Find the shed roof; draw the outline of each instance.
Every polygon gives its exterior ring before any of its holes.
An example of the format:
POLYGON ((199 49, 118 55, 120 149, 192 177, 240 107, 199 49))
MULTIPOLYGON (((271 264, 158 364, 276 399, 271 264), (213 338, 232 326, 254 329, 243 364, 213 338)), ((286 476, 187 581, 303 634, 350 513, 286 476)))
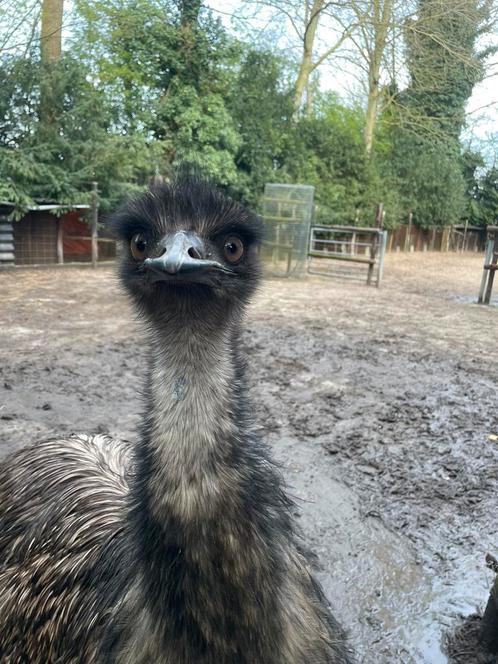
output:
MULTIPOLYGON (((28 211, 32 212, 35 211, 45 211, 68 208, 69 209, 90 209, 90 205, 86 204, 63 205, 54 203, 41 203, 28 207, 28 211)), ((0 207, 8 207, 15 208, 15 203, 7 201, 0 200, 0 207)))

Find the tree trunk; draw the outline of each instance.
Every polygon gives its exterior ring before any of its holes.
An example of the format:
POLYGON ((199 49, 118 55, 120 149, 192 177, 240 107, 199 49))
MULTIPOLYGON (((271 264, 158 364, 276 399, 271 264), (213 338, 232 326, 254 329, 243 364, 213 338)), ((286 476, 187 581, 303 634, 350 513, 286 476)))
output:
POLYGON ((313 48, 321 11, 323 10, 325 0, 314 0, 310 15, 306 25, 303 43, 303 54, 298 74, 294 88, 293 109, 293 121, 297 121, 298 116, 301 106, 304 92, 308 86, 310 75, 316 66, 313 63, 313 48))
POLYGON ((201 0, 180 0, 179 4, 181 25, 183 28, 187 28, 191 29, 196 27, 198 23, 198 19, 201 7, 201 0))
POLYGON ((368 156, 372 153, 377 118, 380 95, 380 72, 386 46, 388 32, 392 18, 393 6, 393 0, 373 0, 372 5, 372 17, 373 39, 369 55, 368 68, 368 96, 364 134, 365 149, 368 156))
POLYGON ((56 103, 54 87, 54 67, 59 61, 61 57, 61 42, 63 7, 64 0, 43 0, 40 46, 41 64, 42 62, 40 85, 40 100, 39 111, 40 129, 49 141, 53 130, 56 126, 56 103))
POLYGON ((43 64, 51 64, 60 60, 61 56, 61 36, 62 28, 63 6, 64 0, 43 0, 42 6, 41 23, 41 38, 40 42, 41 60, 43 64))
POLYGON ((198 33, 199 16, 201 8, 201 0, 180 0, 179 4, 180 16, 180 42, 181 64, 177 73, 181 77, 184 82, 191 84, 198 89, 201 72, 198 33))
POLYGON ((373 146, 373 142, 377 117, 378 101, 378 90, 376 86, 370 86, 369 89, 367 106, 364 131, 364 140, 366 153, 370 156, 373 146))

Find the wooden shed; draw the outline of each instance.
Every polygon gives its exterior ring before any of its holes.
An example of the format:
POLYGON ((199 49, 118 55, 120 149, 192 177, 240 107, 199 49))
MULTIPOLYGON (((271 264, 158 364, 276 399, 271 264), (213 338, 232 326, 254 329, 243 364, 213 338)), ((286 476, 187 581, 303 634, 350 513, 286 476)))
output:
MULTIPOLYGON (((12 203, 0 202, 0 265, 28 265, 61 264, 65 262, 89 262, 92 258, 92 247, 90 227, 87 220, 89 205, 74 205, 68 210, 66 206, 51 204, 41 204, 34 206, 18 221, 9 220, 14 207, 12 203)), ((115 243, 107 238, 100 237, 98 241, 98 251, 100 260, 112 259, 115 255, 115 243)))

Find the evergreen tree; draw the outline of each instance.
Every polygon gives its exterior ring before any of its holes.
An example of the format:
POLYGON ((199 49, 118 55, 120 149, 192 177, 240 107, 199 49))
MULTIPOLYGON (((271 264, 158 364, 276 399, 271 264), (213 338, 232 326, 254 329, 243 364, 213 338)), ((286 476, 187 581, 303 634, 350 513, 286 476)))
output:
POLYGON ((398 97, 398 106, 390 115, 395 127, 392 133, 392 153, 388 168, 396 175, 400 184, 400 196, 404 202, 405 212, 413 211, 416 223, 422 225, 439 224, 444 225, 458 222, 464 213, 466 189, 459 137, 465 120, 465 107, 475 85, 483 76, 482 55, 476 51, 476 44, 489 8, 477 0, 418 0, 418 17, 406 25, 407 64, 410 75, 410 84, 398 97))

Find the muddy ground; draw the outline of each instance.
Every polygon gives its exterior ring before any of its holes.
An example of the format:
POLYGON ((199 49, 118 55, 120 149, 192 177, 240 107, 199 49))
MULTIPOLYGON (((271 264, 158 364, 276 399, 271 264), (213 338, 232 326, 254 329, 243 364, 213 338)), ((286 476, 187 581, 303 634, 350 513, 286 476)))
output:
MULTIPOLYGON (((362 663, 369 664, 393 663, 470 664, 496 661, 477 652, 478 618, 463 620, 483 608, 494 575, 483 565, 486 552, 498 552, 498 347, 498 306, 481 307, 474 304, 481 274, 482 257, 474 255, 388 255, 383 288, 378 290, 354 283, 315 277, 300 281, 268 281, 250 311, 244 343, 250 358, 252 393, 259 421, 283 467, 306 539, 318 557, 318 574, 340 618, 348 627, 362 663)), ((139 406, 137 395, 144 366, 141 336, 126 300, 120 293, 112 269, 67 268, 0 272, 0 456, 35 439, 62 432, 94 431, 133 439, 139 406)))

